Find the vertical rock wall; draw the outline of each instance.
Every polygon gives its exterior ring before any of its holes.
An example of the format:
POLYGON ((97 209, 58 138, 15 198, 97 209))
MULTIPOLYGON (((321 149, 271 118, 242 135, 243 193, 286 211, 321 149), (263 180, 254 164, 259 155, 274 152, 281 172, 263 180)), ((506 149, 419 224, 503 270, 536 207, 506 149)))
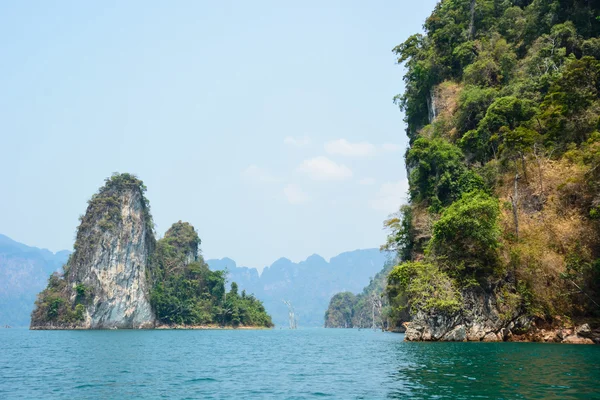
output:
POLYGON ((88 328, 95 329, 118 328, 148 328, 154 326, 154 317, 149 300, 149 287, 146 277, 148 258, 153 245, 152 233, 148 231, 145 221, 142 195, 138 190, 130 189, 119 195, 120 207, 120 221, 116 221, 115 228, 103 231, 97 222, 87 235, 96 235, 99 239, 96 245, 87 251, 84 257, 77 258, 69 271, 72 284, 81 283, 93 290, 90 303, 86 308, 87 313, 84 325, 88 328))
POLYGON ((142 182, 130 174, 116 174, 92 197, 78 229, 74 252, 64 269, 64 277, 51 277, 47 289, 38 296, 37 307, 32 314, 31 329, 125 329, 152 328, 155 324, 155 317, 149 299, 150 285, 148 277, 149 259, 155 244, 149 207, 143 193, 145 189, 142 182))

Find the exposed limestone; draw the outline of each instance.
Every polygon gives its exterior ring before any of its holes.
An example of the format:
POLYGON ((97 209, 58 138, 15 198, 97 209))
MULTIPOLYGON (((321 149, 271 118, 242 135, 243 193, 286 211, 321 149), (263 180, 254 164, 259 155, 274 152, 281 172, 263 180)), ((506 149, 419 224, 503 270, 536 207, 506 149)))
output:
POLYGON ((495 334, 496 333, 491 332, 490 332, 486 334, 482 341, 485 342, 498 342, 502 340, 495 334))
POLYGON ((502 306, 498 304, 496 296, 492 294, 494 290, 484 291, 481 287, 466 289, 462 293, 464 307, 458 312, 451 314, 433 312, 427 313, 419 311, 414 315, 406 336, 406 340, 425 340, 430 337, 430 340, 455 341, 501 341, 509 336, 510 330, 527 322, 519 320, 517 312, 508 312, 501 310, 502 306))
POLYGON ((591 339, 579 336, 575 334, 573 334, 563 339, 562 343, 575 344, 594 344, 594 341, 591 339))
POLYGON ((30 329, 138 329, 155 328, 157 324, 178 328, 184 326, 203 329, 224 325, 236 328, 272 328, 272 323, 261 302, 252 295, 239 294, 235 283, 231 283, 231 290, 226 296, 226 279, 221 271, 211 271, 199 253, 200 238, 192 225, 181 221, 173 224, 160 241, 156 242, 148 202, 144 195, 146 189, 141 180, 130 174, 113 174, 89 201, 85 215, 81 217, 73 252, 61 274, 57 272, 50 277, 47 288, 39 294, 32 316, 30 329))
POLYGON ((579 336, 586 338, 591 338, 592 336, 592 331, 589 325, 589 324, 586 323, 580 326, 575 329, 575 333, 579 336))
POLYGON ((31 329, 77 329, 152 328, 156 322, 149 298, 149 287, 146 277, 149 256, 154 248, 154 238, 147 203, 143 194, 143 184, 132 175, 122 174, 108 179, 106 184, 91 200, 78 230, 74 253, 65 268, 65 278, 56 278, 54 287, 50 283, 48 289, 40 294, 36 310, 32 313, 31 329), (54 298, 62 299, 60 307, 55 312, 49 311, 54 298))
MULTIPOLYGON (((86 318, 83 326, 93 329, 120 328, 149 328, 154 326, 154 317, 148 296, 149 289, 146 279, 146 273, 148 258, 152 246, 144 219, 142 194, 135 190, 128 190, 120 195, 121 207, 121 223, 114 232, 108 231, 101 232, 96 225, 89 234, 100 234, 100 239, 97 245, 89 252, 90 256, 80 260, 70 268, 70 279, 74 288, 76 282, 85 284, 93 290, 92 302, 86 307, 86 318)), ((75 301, 75 293, 71 298, 75 301)))
POLYGON ((600 330, 592 330, 588 323, 575 327, 566 325, 557 317, 555 325, 541 324, 538 328, 533 318, 528 316, 519 308, 511 309, 499 302, 497 293, 501 288, 497 287, 486 290, 479 287, 467 289, 462 292, 464 303, 462 310, 452 314, 440 313, 433 311, 429 313, 417 311, 411 322, 405 324, 406 328, 405 341, 477 341, 490 342, 513 341, 530 341, 554 343, 589 344, 600 343, 600 330))
POLYGON ((444 341, 465 341, 467 336, 466 335, 466 330, 464 325, 459 325, 451 331, 444 335, 442 339, 444 341))

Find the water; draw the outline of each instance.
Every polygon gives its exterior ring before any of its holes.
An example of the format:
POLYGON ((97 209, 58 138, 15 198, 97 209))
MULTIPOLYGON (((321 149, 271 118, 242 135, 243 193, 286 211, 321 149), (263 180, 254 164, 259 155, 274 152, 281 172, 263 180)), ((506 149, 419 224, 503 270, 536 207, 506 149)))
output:
POLYGON ((576 398, 583 399, 600 398, 600 346, 588 346, 518 343, 404 343, 402 335, 370 331, 310 329, 293 331, 285 330, 257 331, 30 331, 22 329, 0 329, 0 399, 26 398, 103 399, 163 398, 242 399, 251 398, 296 399, 329 398, 352 399, 417 398, 493 399, 534 398, 554 399, 576 398))

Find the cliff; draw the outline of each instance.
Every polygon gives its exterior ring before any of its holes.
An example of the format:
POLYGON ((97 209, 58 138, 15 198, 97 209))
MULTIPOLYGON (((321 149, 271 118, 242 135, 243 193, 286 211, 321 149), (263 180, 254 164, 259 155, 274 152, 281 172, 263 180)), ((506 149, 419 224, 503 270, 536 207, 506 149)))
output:
POLYGON ((154 326, 155 318, 149 299, 149 287, 146 277, 149 257, 154 247, 151 217, 142 182, 127 173, 108 178, 105 185, 92 198, 78 228, 74 251, 65 268, 64 277, 52 276, 48 289, 41 293, 36 303, 37 308, 32 315, 31 329, 50 329, 71 328, 94 329, 123 328, 148 328, 154 326))
POLYGON ((162 239, 157 242, 154 237, 153 224, 143 182, 131 174, 113 174, 91 199, 78 227, 74 250, 63 270, 52 274, 45 289, 38 296, 31 320, 30 329, 130 329, 153 328, 158 324, 162 326, 193 326, 272 327, 272 322, 261 303, 253 295, 237 294, 237 286, 234 282, 229 293, 225 292, 225 278, 223 272, 210 272, 199 251, 200 239, 193 226, 186 222, 179 221, 171 226, 162 239))
POLYGON ((600 23, 594 7, 583 1, 542 1, 441 0, 424 24, 425 33, 413 35, 393 50, 400 64, 406 65, 405 92, 396 98, 405 114, 409 144, 406 154, 410 202, 386 222, 391 234, 384 247, 395 252, 398 265, 390 272, 386 291, 391 305, 390 315, 396 326, 407 326, 407 340, 471 340, 478 341, 523 340, 587 343, 600 340, 600 146, 600 23))
POLYGON ((575 324, 567 318, 562 319, 559 315, 548 321, 531 315, 526 309, 514 307, 520 299, 514 295, 507 294, 506 289, 477 287, 461 290, 461 308, 455 312, 447 312, 436 310, 430 313, 419 309, 412 317, 412 321, 404 324, 406 331, 405 339, 409 341, 471 341, 478 342, 527 341, 576 344, 600 344, 600 330, 597 323, 591 325, 597 327, 593 330, 588 323, 575 324), (513 304, 507 303, 513 300, 513 304))

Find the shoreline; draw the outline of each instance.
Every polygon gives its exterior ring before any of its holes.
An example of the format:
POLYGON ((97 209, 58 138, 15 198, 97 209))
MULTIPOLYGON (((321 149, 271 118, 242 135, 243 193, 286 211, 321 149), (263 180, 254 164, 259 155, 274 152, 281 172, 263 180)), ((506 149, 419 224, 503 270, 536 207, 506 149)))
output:
POLYGON ((128 328, 118 328, 114 327, 100 328, 94 328, 70 326, 66 327, 54 326, 37 326, 27 328, 30 330, 46 330, 50 331, 63 330, 92 331, 107 330, 146 330, 150 331, 155 330, 271 330, 275 327, 251 326, 240 326, 239 327, 214 325, 211 324, 207 325, 159 325, 152 327, 128 328))
POLYGON ((158 330, 269 330, 274 329, 273 327, 253 326, 240 326, 236 327, 230 326, 223 326, 211 324, 206 325, 158 325, 151 329, 158 330))
POLYGON ((439 336, 435 337, 431 334, 432 330, 430 326, 418 326, 414 327, 409 321, 403 324, 406 328, 406 332, 404 341, 421 342, 471 342, 476 343, 480 342, 495 343, 503 342, 522 343, 542 343, 565 344, 590 345, 600 345, 600 328, 591 329, 588 322, 580 325, 560 326, 549 324, 538 326, 533 324, 532 328, 524 332, 513 332, 506 328, 502 328, 498 331, 491 329, 478 336, 467 335, 464 326, 453 327, 450 331, 443 334, 436 332, 439 336), (461 329, 461 334, 452 334, 461 329))

